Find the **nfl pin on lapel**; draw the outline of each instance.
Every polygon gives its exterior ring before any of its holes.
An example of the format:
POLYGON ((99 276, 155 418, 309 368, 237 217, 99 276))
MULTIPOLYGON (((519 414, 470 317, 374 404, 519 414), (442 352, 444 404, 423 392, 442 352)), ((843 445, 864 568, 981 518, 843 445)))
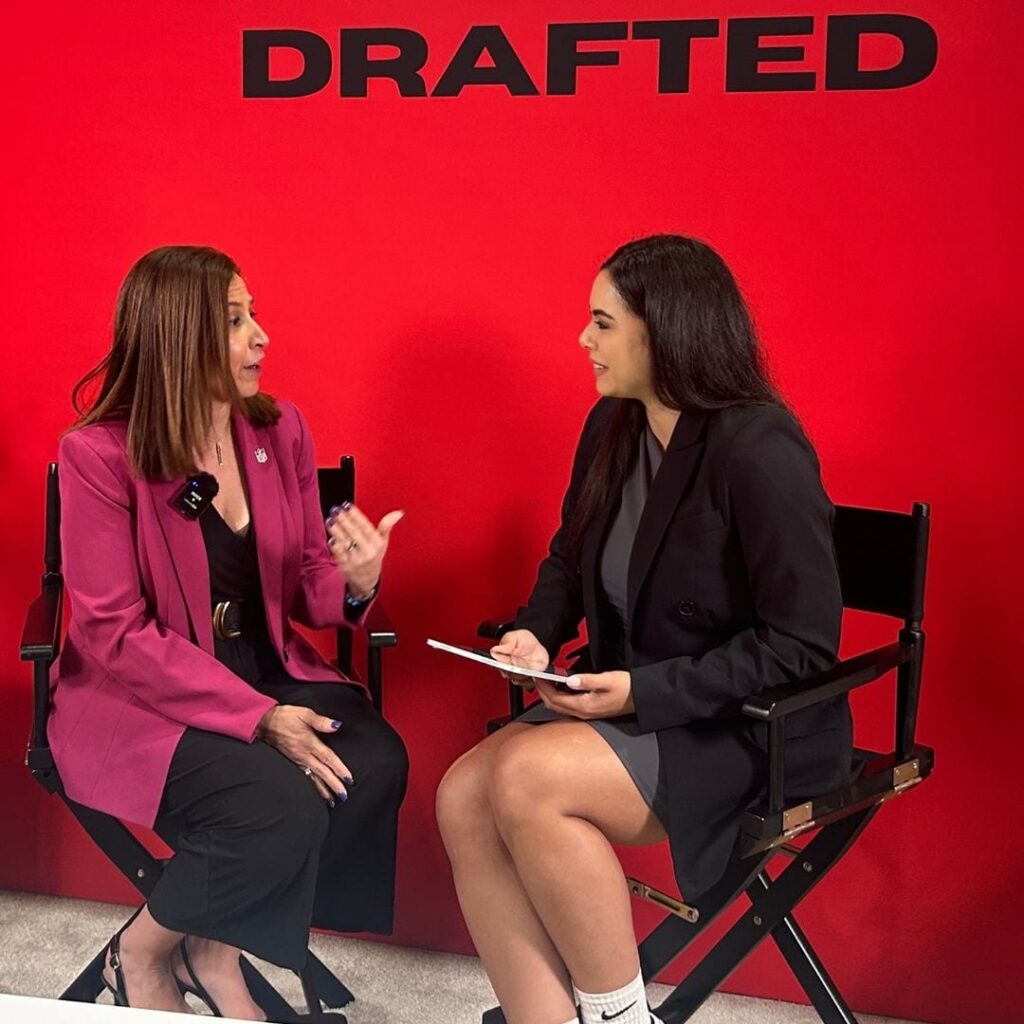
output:
POLYGON ((264 448, 260 447, 255 450, 255 458, 258 463, 263 464, 268 461, 268 456, 264 448))

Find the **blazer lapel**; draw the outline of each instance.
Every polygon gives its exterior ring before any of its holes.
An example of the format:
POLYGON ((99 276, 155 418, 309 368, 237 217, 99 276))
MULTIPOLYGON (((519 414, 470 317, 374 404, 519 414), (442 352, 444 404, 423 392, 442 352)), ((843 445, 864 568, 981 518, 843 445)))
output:
POLYGON ((184 476, 172 480, 152 482, 147 485, 154 504, 155 514, 168 549, 171 574, 176 578, 183 598, 191 629, 199 646, 212 655, 214 649, 213 644, 209 568, 206 550, 199 523, 184 516, 171 505, 172 500, 186 482, 184 476))
POLYGON ((690 488, 705 448, 708 413, 701 411, 683 411, 680 416, 652 484, 636 533, 630 559, 627 584, 627 607, 630 621, 627 633, 631 632, 633 611, 640 590, 650 570, 669 523, 677 507, 690 488))
POLYGON ((276 463, 275 453, 267 431, 253 426, 241 414, 235 414, 232 419, 239 462, 243 469, 248 489, 251 516, 255 525, 257 553, 269 631, 278 651, 282 650, 283 553, 284 545, 282 511, 285 504, 280 485, 280 471, 276 463))
POLYGON ((598 612, 599 558, 601 543, 607 531, 611 517, 616 505, 613 503, 598 514, 590 523, 584 535, 580 552, 580 568, 585 620, 587 624, 587 640, 593 663, 593 671, 603 671, 603 652, 602 639, 600 626, 601 618, 598 612))

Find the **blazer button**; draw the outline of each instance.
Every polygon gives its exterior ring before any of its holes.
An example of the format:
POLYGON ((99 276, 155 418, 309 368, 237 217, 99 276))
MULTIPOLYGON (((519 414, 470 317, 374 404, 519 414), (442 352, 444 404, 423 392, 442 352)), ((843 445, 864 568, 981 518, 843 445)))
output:
POLYGON ((696 610, 696 606, 694 602, 690 600, 684 600, 679 603, 677 610, 680 616, 687 617, 693 615, 696 610))

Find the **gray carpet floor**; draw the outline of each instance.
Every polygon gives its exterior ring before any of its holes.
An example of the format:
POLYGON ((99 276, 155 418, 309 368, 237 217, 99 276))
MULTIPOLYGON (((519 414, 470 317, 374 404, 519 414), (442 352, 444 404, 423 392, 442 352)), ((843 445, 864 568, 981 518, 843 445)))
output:
MULTIPOLYGON (((494 1005, 493 993, 476 957, 424 951, 340 937, 313 935, 310 947, 358 996, 345 1010, 350 1024, 478 1024, 482 1011, 494 1005)), ((0 892, 0 992, 16 995, 56 997, 96 953, 127 916, 123 906, 22 893, 0 892)), ((806 1006, 722 994, 714 996, 692 1019, 695 1024, 821 1024, 815 1012, 806 1006)), ((293 1005, 302 1006, 301 990, 296 976, 271 965, 261 965, 269 979, 293 1005)), ((663 1000, 670 990, 666 986, 652 985, 647 989, 652 1006, 663 1000)), ((894 1019, 863 1016, 860 1024, 908 1024, 894 1019)))

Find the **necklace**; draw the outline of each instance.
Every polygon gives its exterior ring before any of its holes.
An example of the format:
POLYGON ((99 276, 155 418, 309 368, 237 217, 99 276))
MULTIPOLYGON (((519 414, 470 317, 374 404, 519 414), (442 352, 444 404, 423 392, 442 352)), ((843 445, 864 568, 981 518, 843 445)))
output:
POLYGON ((215 433, 215 451, 217 463, 218 466, 224 466, 224 456, 221 438, 215 433))

